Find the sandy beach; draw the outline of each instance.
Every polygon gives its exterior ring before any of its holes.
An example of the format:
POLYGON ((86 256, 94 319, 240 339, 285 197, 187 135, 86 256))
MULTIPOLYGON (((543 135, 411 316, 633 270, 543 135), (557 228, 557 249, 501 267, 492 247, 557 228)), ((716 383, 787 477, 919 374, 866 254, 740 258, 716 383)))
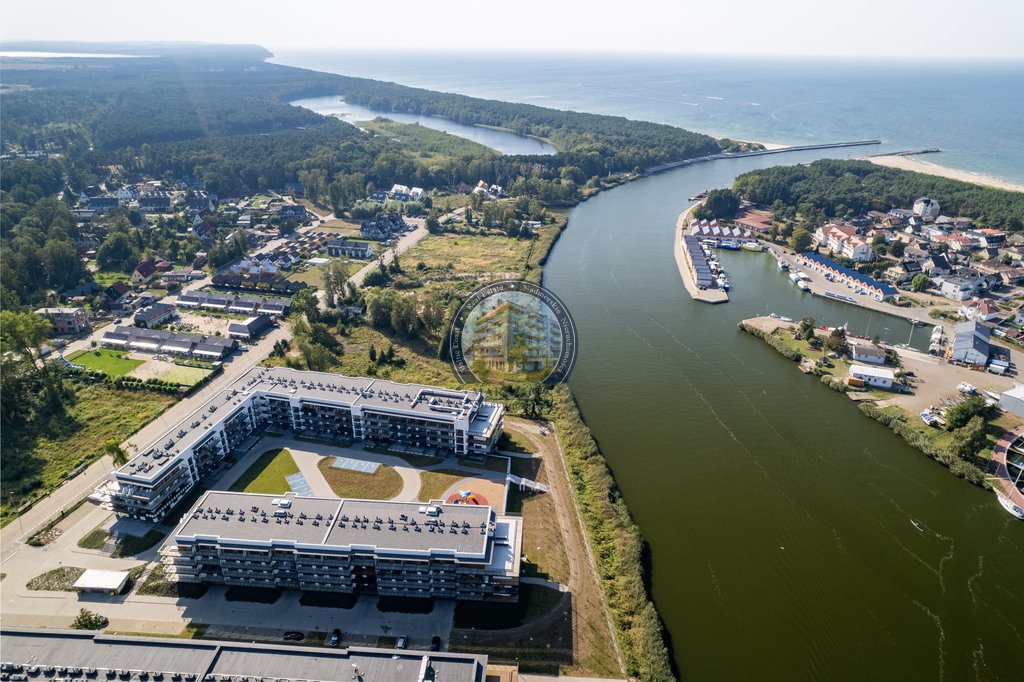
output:
POLYGON ((884 166, 923 173, 1006 190, 1020 192, 1024 192, 1024 185, 1013 183, 977 173, 940 166, 911 157, 903 156, 877 156, 865 158, 872 162, 884 166))

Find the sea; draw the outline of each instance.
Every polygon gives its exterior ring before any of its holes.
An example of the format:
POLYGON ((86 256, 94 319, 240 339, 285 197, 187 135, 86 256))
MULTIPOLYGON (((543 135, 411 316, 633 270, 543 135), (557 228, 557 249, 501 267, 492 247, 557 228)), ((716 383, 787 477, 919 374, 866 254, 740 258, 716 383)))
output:
POLYGON ((943 46, 950 58, 910 61, 827 59, 770 59, 710 56, 533 53, 377 52, 336 50, 274 49, 274 62, 333 73, 377 79, 445 92, 665 123, 716 136, 792 145, 875 139, 884 142, 873 153, 939 148, 942 152, 915 157, 922 161, 1024 184, 1024 62, 956 61, 955 44, 943 46))

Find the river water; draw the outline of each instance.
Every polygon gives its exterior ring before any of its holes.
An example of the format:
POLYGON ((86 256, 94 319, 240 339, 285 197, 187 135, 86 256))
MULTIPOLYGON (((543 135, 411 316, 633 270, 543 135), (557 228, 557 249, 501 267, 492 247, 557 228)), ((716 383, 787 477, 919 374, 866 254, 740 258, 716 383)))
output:
POLYGON ((554 155, 558 150, 548 143, 512 132, 458 123, 445 118, 418 114, 391 112, 383 112, 348 103, 336 96, 327 96, 302 99, 290 102, 290 104, 306 108, 323 115, 335 115, 350 123, 372 120, 380 116, 400 123, 415 124, 455 135, 483 145, 507 155, 554 155))
POLYGON ((724 263, 733 284, 730 303, 714 306, 693 302, 683 288, 672 253, 676 218, 697 191, 729 185, 736 174, 761 167, 844 155, 844 149, 710 162, 647 178, 604 193, 575 208, 545 268, 545 283, 568 304, 579 329, 580 357, 570 382, 583 412, 650 547, 652 590, 683 680, 786 679, 1020 680, 1024 670, 1024 526, 1000 508, 994 495, 959 480, 858 411, 849 400, 804 374, 764 343, 735 329, 739 320, 772 311, 796 318, 809 313, 821 321, 904 342, 911 331, 907 322, 798 292, 765 254, 727 253, 724 263))

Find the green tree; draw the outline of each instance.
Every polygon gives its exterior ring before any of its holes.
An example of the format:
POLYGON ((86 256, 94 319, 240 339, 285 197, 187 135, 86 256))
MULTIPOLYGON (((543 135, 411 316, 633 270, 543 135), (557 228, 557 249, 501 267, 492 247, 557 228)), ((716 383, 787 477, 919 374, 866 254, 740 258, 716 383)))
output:
POLYGON ((895 240, 889 246, 889 251, 891 255, 897 258, 902 258, 905 252, 906 245, 903 241, 895 240))
POLYGON ((983 398, 975 395, 967 398, 955 405, 946 409, 944 416, 947 425, 947 429, 951 431, 958 429, 964 426, 972 419, 977 416, 987 416, 989 412, 989 408, 983 398))
POLYGON ((51 327, 51 322, 34 313, 21 313, 10 310, 1 310, 0 315, 0 352, 6 353, 11 352, 20 355, 23 361, 33 364, 33 358, 48 337, 51 327))
POLYGON ((813 317, 805 316, 800 321, 798 330, 799 332, 799 336, 803 339, 809 341, 814 338, 816 326, 817 326, 816 321, 813 317))
POLYGON ((111 456, 115 465, 121 465, 126 463, 128 459, 127 454, 117 441, 112 439, 105 442, 103 444, 99 449, 102 454, 111 456))
POLYGON ((813 239, 811 232, 806 228, 801 226, 795 229, 789 240, 789 245, 795 252, 800 253, 808 250, 813 239))
POLYGON ((74 620, 71 625, 71 629, 88 630, 99 630, 105 628, 109 623, 108 619, 104 616, 95 612, 82 608, 74 620))
POLYGON ((911 282, 911 289, 915 292, 925 292, 930 285, 930 280, 924 273, 914 276, 911 282))
POLYGON ((115 231, 110 233, 97 250, 96 259, 98 267, 102 270, 114 270, 131 271, 140 260, 140 251, 126 232, 115 231))
POLYGON ((953 438, 949 448, 950 453, 961 459, 969 459, 978 454, 987 443, 986 432, 986 423, 983 417, 979 415, 975 415, 962 426, 953 431, 953 438))

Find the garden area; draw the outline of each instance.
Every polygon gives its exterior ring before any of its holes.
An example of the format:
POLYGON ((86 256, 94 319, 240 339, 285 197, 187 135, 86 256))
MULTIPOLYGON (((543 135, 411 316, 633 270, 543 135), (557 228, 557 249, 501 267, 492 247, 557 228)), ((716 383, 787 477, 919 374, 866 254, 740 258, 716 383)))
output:
POLYGON ((283 448, 269 450, 264 453, 230 487, 229 491, 238 492, 273 494, 282 494, 292 491, 286 477, 292 474, 299 473, 299 469, 289 451, 283 448))
POLYGON ((402 478, 393 467, 382 465, 378 467, 375 473, 370 473, 333 467, 334 457, 324 457, 318 464, 318 468, 333 491, 340 498, 350 498, 384 500, 391 500, 402 491, 402 478))
POLYGON ((89 370, 103 372, 112 379, 127 375, 136 368, 142 365, 145 361, 128 358, 128 352, 104 348, 103 349, 83 350, 70 355, 66 359, 73 364, 81 364, 89 370))

